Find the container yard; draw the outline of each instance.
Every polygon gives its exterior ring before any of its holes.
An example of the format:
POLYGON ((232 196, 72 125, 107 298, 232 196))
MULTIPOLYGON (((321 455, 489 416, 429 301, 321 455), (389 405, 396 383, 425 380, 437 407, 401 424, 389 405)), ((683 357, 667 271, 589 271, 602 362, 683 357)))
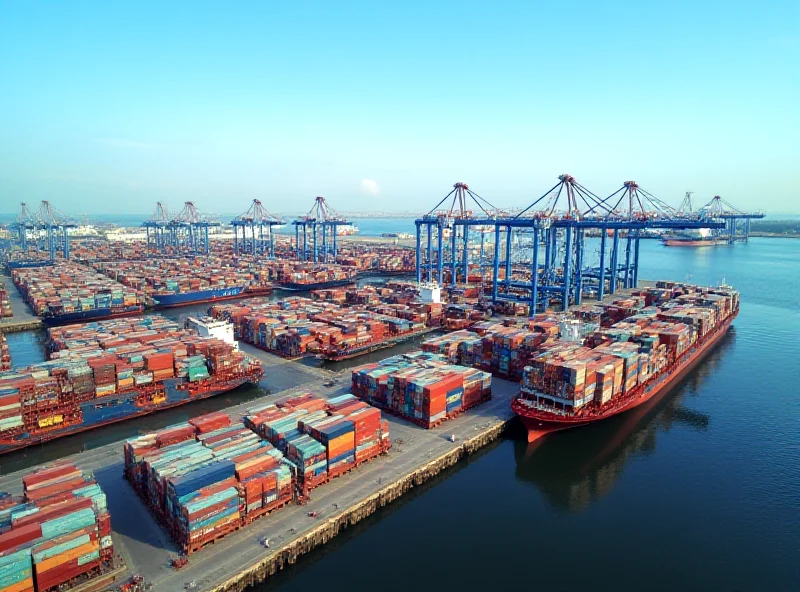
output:
POLYGON ((296 297, 276 301, 254 298, 241 303, 213 305, 208 311, 212 317, 233 322, 236 337, 267 351, 288 358, 296 358, 312 353, 329 360, 345 359, 385 347, 435 328, 428 326, 431 318, 429 307, 414 308, 404 305, 392 308, 369 310, 365 307, 343 307, 333 302, 296 297))
POLYGON ((232 344, 215 338, 201 336, 157 315, 145 316, 50 328, 48 335, 49 361, 0 375, 0 388, 5 400, 0 441, 0 454, 106 424, 112 423, 226 392, 248 382, 258 382, 263 373, 260 361, 238 352, 232 344))
POLYGON ((124 573, 124 566, 114 552, 111 521, 105 494, 92 476, 83 472, 70 462, 61 462, 37 469, 22 477, 22 495, 0 494, 0 589, 4 592, 47 592, 81 585, 81 590, 100 590, 124 573))
POLYGON ((48 324, 63 324, 85 320, 140 314, 144 309, 145 302, 143 294, 125 286, 81 265, 70 262, 60 262, 42 267, 12 269, 13 281, 35 313, 48 324))
MULTIPOLYGON (((257 418, 270 411, 269 404, 286 409, 306 406, 306 420, 320 412, 311 410, 320 405, 308 398, 309 391, 325 401, 325 412, 336 422, 336 415, 359 416, 367 406, 349 396, 349 371, 331 378, 315 378, 277 397, 269 397, 265 406, 248 403, 189 423, 164 430, 161 442, 146 439, 139 451, 154 448, 140 457, 127 456, 128 444, 114 443, 70 458, 81 469, 93 471, 107 496, 110 510, 114 517, 114 545, 129 567, 128 574, 140 574, 158 590, 183 589, 188 582, 203 582, 203 590, 237 590, 268 577, 303 554, 329 541, 349 525, 354 524, 497 438, 512 415, 508 404, 519 386, 499 379, 492 384, 493 399, 482 405, 479 413, 468 412, 448 421, 446 429, 421 430, 418 426, 391 416, 378 422, 387 424, 392 445, 388 451, 318 487, 298 505, 294 502, 216 540, 213 544, 189 556, 189 563, 177 570, 169 562, 185 550, 182 544, 177 544, 152 511, 129 511, 145 500, 120 478, 126 469, 151 454, 181 445, 205 448, 225 446, 224 437, 208 442, 231 428, 241 438, 253 438, 239 428, 245 417, 257 418)), ((310 434, 297 435, 291 447, 286 441, 286 453, 248 428, 260 445, 256 448, 282 454, 284 463, 291 463, 291 458, 302 459, 304 468, 310 469, 319 449, 310 439, 320 443, 336 462, 338 447, 349 447, 349 437, 323 421, 315 426, 302 424, 305 430, 315 429, 322 440, 327 432, 326 446, 310 434)), ((355 429, 353 441, 374 439, 375 417, 351 420, 355 429)), ((0 488, 15 493, 20 474, 0 476, 0 488)), ((249 494, 253 505, 258 503, 254 486, 249 494)))
POLYGON ((221 412, 195 418, 185 423, 127 441, 124 446, 125 477, 158 521, 168 532, 186 557, 290 503, 306 504, 312 490, 386 452, 391 445, 388 423, 381 419, 380 411, 358 401, 351 394, 327 400, 307 394, 289 397, 249 410, 241 422, 233 423, 229 415, 221 412))

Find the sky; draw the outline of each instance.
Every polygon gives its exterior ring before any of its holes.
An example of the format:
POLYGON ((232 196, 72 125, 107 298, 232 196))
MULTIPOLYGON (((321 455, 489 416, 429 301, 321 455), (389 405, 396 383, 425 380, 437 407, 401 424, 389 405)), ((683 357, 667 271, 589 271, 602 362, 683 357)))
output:
POLYGON ((528 206, 567 172, 599 196, 610 195, 628 179, 675 207, 689 189, 700 206, 717 194, 740 208, 798 213, 800 177, 800 1, 739 1, 385 2, 31 2, 0 1, 0 212, 16 212, 20 201, 36 204, 44 198, 67 214, 151 213, 159 199, 176 211, 189 199, 205 212, 243 212, 256 197, 272 212, 306 212, 320 194, 338 211, 428 211, 460 180, 497 207, 528 206))

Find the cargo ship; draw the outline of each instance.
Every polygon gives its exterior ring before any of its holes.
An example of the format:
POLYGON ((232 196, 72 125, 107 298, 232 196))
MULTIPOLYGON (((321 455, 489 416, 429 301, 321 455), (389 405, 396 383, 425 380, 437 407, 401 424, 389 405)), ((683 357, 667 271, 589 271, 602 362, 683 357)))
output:
POLYGON ((306 282, 294 282, 290 281, 280 284, 280 288, 289 291, 308 291, 345 286, 355 284, 357 279, 354 275, 353 277, 326 281, 306 282))
POLYGON ((710 229, 701 228, 693 231, 683 231, 678 233, 662 236, 663 246, 690 247, 702 247, 722 245, 727 244, 728 240, 712 235, 710 229))
POLYGON ((184 329, 172 321, 154 315, 130 320, 126 319, 50 329, 48 347, 52 353, 50 361, 0 374, 0 454, 195 401, 226 392, 248 382, 257 384, 264 373, 260 361, 238 352, 235 345, 223 339, 204 337, 184 329))
POLYGON ((135 316, 142 314, 144 310, 144 306, 140 304, 139 305, 121 306, 113 306, 89 309, 72 312, 61 312, 51 309, 40 315, 45 325, 54 327, 64 325, 88 321, 96 321, 105 320, 122 317, 135 316))
POLYGON ((200 303, 213 302, 241 297, 246 291, 244 285, 230 287, 209 289, 179 293, 170 292, 154 293, 150 296, 154 303, 154 308, 159 309, 191 305, 200 303))
MULTIPOLYGON (((683 323, 675 323, 673 330, 661 328, 662 335, 675 335, 675 329, 683 334, 677 341, 659 344, 664 350, 659 361, 645 362, 646 372, 642 374, 641 358, 634 364, 630 379, 631 389, 605 380, 611 371, 607 366, 598 371, 597 389, 591 384, 591 390, 570 389, 569 384, 584 382, 572 380, 563 381, 563 377, 581 368, 581 360, 573 359, 554 368, 563 373, 560 379, 552 380, 545 387, 523 377, 521 392, 512 400, 512 409, 526 427, 530 443, 550 433, 582 426, 632 410, 649 401, 655 402, 669 392, 670 388, 700 362, 719 342, 726 333, 739 311, 738 293, 727 287, 715 289, 690 293, 697 297, 696 306, 717 310, 701 319, 702 315, 690 310, 683 317, 679 308, 674 307, 675 301, 667 302, 665 307, 659 309, 658 319, 679 319, 686 322, 697 320, 697 325, 693 327, 683 323), (566 393, 570 390, 574 390, 571 400, 566 393), (579 399, 581 394, 589 393, 588 398, 579 399)), ((600 347, 588 352, 608 353, 610 348, 600 347)), ((659 329, 652 332, 658 336, 655 343, 660 340, 659 329)), ((634 358, 639 355, 627 348, 634 358)), ((657 286, 665 286, 666 282, 659 282, 657 286)))

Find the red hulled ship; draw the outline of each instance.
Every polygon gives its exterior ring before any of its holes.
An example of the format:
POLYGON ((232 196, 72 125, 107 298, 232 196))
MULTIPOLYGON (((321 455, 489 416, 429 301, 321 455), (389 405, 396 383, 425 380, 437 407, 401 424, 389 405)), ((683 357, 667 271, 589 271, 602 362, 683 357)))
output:
POLYGON ((659 282, 659 286, 672 286, 688 292, 660 303, 654 315, 639 314, 597 332, 593 340, 595 347, 579 346, 560 351, 557 343, 551 356, 545 348, 538 367, 526 368, 520 393, 512 402, 512 409, 527 428, 529 443, 552 432, 581 426, 626 412, 664 396, 674 384, 700 362, 720 341, 739 312, 738 293, 726 287, 706 289, 659 282), (625 347, 611 345, 609 338, 627 330, 635 334, 625 347), (623 380, 614 381, 615 371, 623 380))

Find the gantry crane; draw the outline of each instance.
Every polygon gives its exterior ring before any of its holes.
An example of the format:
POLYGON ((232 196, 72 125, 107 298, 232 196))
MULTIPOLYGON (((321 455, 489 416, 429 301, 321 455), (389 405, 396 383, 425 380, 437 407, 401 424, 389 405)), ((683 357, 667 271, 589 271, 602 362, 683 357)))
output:
POLYGON ((336 262, 337 252, 337 241, 338 227, 352 224, 333 210, 322 196, 317 196, 310 211, 292 222, 295 227, 295 246, 298 260, 303 261, 313 260, 315 262, 336 262), (329 240, 328 234, 332 235, 332 240, 329 240))
POLYGON ((274 257, 274 246, 273 227, 282 226, 285 222, 268 212, 260 200, 254 199, 249 209, 231 222, 234 230, 234 252, 239 253, 264 254, 265 248, 264 229, 267 229, 266 250, 268 257, 274 257), (239 231, 240 227, 242 234, 241 242, 239 238, 239 231), (250 240, 248 241, 247 232, 248 228, 250 232, 250 240), (258 236, 255 230, 258 229, 258 236))

